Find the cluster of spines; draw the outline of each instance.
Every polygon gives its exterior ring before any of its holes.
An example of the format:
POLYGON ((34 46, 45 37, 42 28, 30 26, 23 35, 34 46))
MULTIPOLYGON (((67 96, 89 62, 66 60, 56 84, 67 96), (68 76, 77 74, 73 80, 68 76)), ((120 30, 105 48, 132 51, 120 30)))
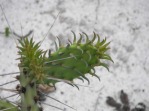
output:
POLYGON ((30 78, 36 78, 36 80, 42 81, 44 77, 43 65, 45 60, 46 51, 41 50, 39 49, 40 45, 40 42, 35 44, 35 42, 33 42, 33 38, 32 37, 29 41, 28 38, 24 38, 23 40, 19 40, 20 46, 17 46, 18 50, 19 48, 18 54, 20 55, 20 59, 19 57, 21 64, 20 62, 19 67, 22 67, 26 69, 28 73, 29 72, 30 72, 28 76, 30 76, 30 78))

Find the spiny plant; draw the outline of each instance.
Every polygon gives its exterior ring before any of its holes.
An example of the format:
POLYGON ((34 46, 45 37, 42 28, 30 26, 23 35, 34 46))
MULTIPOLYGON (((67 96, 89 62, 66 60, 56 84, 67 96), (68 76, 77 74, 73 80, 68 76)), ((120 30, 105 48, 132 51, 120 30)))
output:
MULTIPOLYGON (((20 95, 21 99, 22 100, 17 103, 9 102, 2 99, 0 102, 0 109, 3 111, 3 110, 12 111, 43 111, 43 109, 40 104, 42 103, 41 100, 42 96, 40 95, 47 95, 40 90, 39 89, 39 84, 43 84, 55 86, 56 82, 64 82, 70 85, 75 86, 79 88, 77 84, 73 83, 74 78, 75 79, 81 79, 82 81, 87 80, 89 84, 89 80, 85 75, 85 74, 89 74, 98 78, 99 80, 99 78, 95 73, 95 66, 102 66, 108 69, 108 65, 102 60, 108 60, 112 61, 111 57, 107 54, 108 47, 109 43, 106 42, 106 39, 102 40, 101 41, 99 35, 94 32, 94 37, 90 40, 87 34, 85 33, 80 34, 80 37, 77 41, 76 37, 77 38, 74 32, 72 32, 74 36, 74 37, 73 41, 66 45, 67 46, 63 45, 59 39, 59 45, 56 44, 56 50, 53 54, 49 49, 49 51, 45 51, 39 48, 42 42, 35 43, 33 38, 29 39, 28 37, 18 40, 19 45, 18 46, 17 45, 19 58, 17 59, 21 62, 18 65, 20 71, 19 71, 17 76, 16 77, 20 84, 16 86, 16 93, 20 95), (85 43, 82 42, 82 40, 85 35, 86 39, 85 43)), ((71 107, 51 97, 53 99, 71 108, 73 107, 71 107)), ((49 105, 51 106, 61 110, 61 109, 55 106, 49 105)))

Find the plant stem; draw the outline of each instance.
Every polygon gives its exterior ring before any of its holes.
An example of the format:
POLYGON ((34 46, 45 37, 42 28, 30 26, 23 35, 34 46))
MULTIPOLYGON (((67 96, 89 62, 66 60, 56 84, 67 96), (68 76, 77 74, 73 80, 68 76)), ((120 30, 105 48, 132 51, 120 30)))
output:
POLYGON ((37 103, 38 103, 38 98, 39 98, 37 94, 36 83, 33 79, 29 77, 29 72, 25 71, 25 69, 21 67, 20 68, 20 76, 19 80, 21 85, 21 92, 20 90, 21 96, 21 111, 41 111, 38 109, 40 109, 37 103))

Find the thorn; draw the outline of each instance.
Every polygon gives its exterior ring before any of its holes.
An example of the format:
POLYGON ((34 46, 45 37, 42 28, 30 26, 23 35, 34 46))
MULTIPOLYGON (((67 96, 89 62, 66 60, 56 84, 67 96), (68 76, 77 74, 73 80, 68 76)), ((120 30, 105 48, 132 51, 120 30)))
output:
POLYGON ((52 77, 48 77, 48 79, 55 80, 60 82, 64 82, 68 84, 71 84, 73 87, 73 83, 71 81, 67 80, 65 80, 57 78, 52 77))
POLYGON ((100 81, 100 77, 98 75, 94 74, 94 76, 98 78, 99 82, 100 81))
POLYGON ((62 45, 62 44, 59 37, 57 37, 59 45, 60 48, 62 45))
MULTIPOLYGON (((47 78, 53 80, 66 83, 74 87, 75 85, 78 89, 80 88, 76 85, 82 86, 84 85, 76 84, 68 80, 60 79, 52 77, 49 77, 47 78)), ((83 86, 86 87, 88 86, 83 86)))
POLYGON ((108 65, 104 63, 99 63, 99 65, 104 67, 109 71, 108 65))
POLYGON ((106 59, 112 61, 114 64, 114 62, 110 56, 106 54, 103 54, 103 58, 100 59, 106 59))
POLYGON ((48 58, 52 57, 51 56, 51 50, 49 49, 48 55, 49 57, 48 58))
POLYGON ((90 82, 88 78, 86 77, 84 77, 86 76, 82 74, 79 70, 75 69, 73 70, 80 74, 80 76, 81 76, 86 80, 88 81, 88 84, 90 84, 90 82))
POLYGON ((105 48, 112 42, 109 42, 104 45, 101 47, 105 47, 105 48))
POLYGON ((80 34, 80 38, 77 42, 77 44, 80 44, 82 40, 82 34, 78 33, 80 34))
POLYGON ((83 84, 84 83, 84 79, 80 77, 78 78, 76 78, 82 80, 83 84))
POLYGON ((15 32, 13 32, 14 35, 22 39, 27 37, 31 35, 33 32, 33 30, 30 30, 27 34, 23 36, 24 35, 21 36, 19 35, 15 32))
POLYGON ((7 97, 1 99, 4 100, 8 98, 10 98, 19 94, 14 94, 7 97))
POLYGON ((79 89, 78 85, 73 83, 74 86, 79 90, 79 89))
POLYGON ((58 102, 72 109, 77 110, 72 107, 56 99, 50 96, 48 96, 48 95, 41 92, 42 94, 58 102))
POLYGON ((41 103, 51 107, 58 109, 63 111, 64 110, 60 108, 46 103, 44 103, 43 102, 41 103))
POLYGON ((75 85, 83 87, 91 88, 93 88, 85 85, 77 84, 75 82, 75 85))
POLYGON ((93 31, 94 35, 94 36, 92 40, 91 39, 92 44, 95 40, 96 38, 96 33, 94 32, 93 31))
POLYGON ((88 35, 84 32, 82 32, 86 37, 86 43, 90 43, 88 42, 90 41, 88 35))
POLYGON ((19 80, 13 80, 15 81, 11 81, 0 85, 1 86, 6 85, 10 83, 12 83, 17 81, 19 80))
POLYGON ((41 45, 50 32, 56 21, 60 15, 60 12, 59 12, 56 17, 56 18, 51 26, 48 31, 45 35, 41 43, 41 45))
POLYGON ((90 61, 92 57, 90 53, 87 51, 86 53, 89 57, 88 61, 90 61))
POLYGON ((91 70, 89 73, 94 76, 98 78, 100 82, 100 77, 99 76, 95 74, 95 68, 90 69, 94 71, 92 72, 91 70))
POLYGON ((73 44, 69 38, 68 41, 71 45, 73 44))
POLYGON ((81 46, 77 46, 77 49, 81 51, 81 56, 83 54, 83 50, 79 47, 81 46))
POLYGON ((71 32, 73 33, 74 37, 73 43, 76 43, 76 35, 72 30, 71 32))
POLYGON ((77 60, 76 55, 75 55, 72 53, 70 53, 70 57, 72 57, 77 60))
POLYGON ((106 38, 104 39, 100 42, 100 46, 101 46, 106 42, 106 38))
POLYGON ((80 60, 84 62, 86 67, 88 67, 88 63, 83 59, 80 60))
POLYGON ((45 64, 54 62, 67 59, 76 58, 74 56, 70 56, 68 57, 67 57, 59 59, 53 60, 46 62, 45 63, 45 64))
POLYGON ((100 36, 97 34, 98 39, 97 43, 100 43, 100 36))
POLYGON ((21 21, 20 23, 21 33, 23 37, 23 31, 21 21))
POLYGON ((17 90, 9 89, 4 88, 0 88, 0 90, 2 90, 12 92, 18 93, 17 90))
POLYGON ((1 74, 0 76, 3 76, 16 74, 21 73, 19 72, 12 72, 14 73, 9 73, 1 74))
POLYGON ((58 50, 58 46, 55 40, 54 44, 55 42, 55 46, 56 52, 58 50))

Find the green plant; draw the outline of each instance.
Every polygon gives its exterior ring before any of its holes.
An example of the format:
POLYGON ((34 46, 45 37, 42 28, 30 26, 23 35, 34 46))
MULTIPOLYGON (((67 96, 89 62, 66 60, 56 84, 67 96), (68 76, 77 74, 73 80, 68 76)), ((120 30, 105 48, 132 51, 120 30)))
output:
MULTIPOLYGON (((86 74, 90 74, 95 77, 100 78, 95 74, 95 70, 94 67, 97 66, 102 66, 108 69, 108 67, 106 63, 102 62, 103 59, 112 61, 111 57, 107 54, 106 53, 109 48, 108 47, 109 43, 106 43, 106 39, 105 39, 101 41, 99 35, 95 33, 93 38, 94 39, 90 40, 86 33, 82 33, 85 35, 86 39, 85 43, 82 43, 82 38, 84 37, 81 33, 79 40, 76 40, 76 36, 74 32, 73 31, 74 37, 74 41, 66 46, 62 45, 60 41, 59 42, 59 48, 58 46, 56 52, 52 53, 49 53, 47 57, 47 51, 44 51, 40 49, 41 42, 37 43, 34 42, 33 38, 30 39, 26 38, 19 40, 18 53, 20 57, 18 58, 20 61, 19 65, 20 73, 21 74, 16 77, 20 84, 19 86, 18 84, 17 90, 21 97, 21 101, 19 105, 20 106, 14 106, 14 109, 7 110, 10 111, 15 111, 19 110, 24 111, 41 111, 42 109, 38 104, 41 98, 40 93, 38 89, 38 85, 41 84, 53 85, 53 86, 58 82, 64 82, 71 85, 76 87, 79 88, 76 84, 73 83, 73 79, 78 78, 76 79, 87 80, 89 84, 89 79, 84 75, 86 74), (97 38, 97 41, 94 45, 94 43, 97 38)), ((12 106, 12 103, 9 103, 11 105, 2 105, 6 107, 0 107, 2 109, 12 106)), ((4 103, 8 104, 8 102, 4 103)))
POLYGON ((5 35, 7 38, 10 34, 10 31, 8 27, 6 27, 5 30, 5 35))
POLYGON ((18 107, 15 106, 9 102, 4 100, 0 100, 0 110, 3 111, 3 110, 10 111, 18 111, 18 107))

